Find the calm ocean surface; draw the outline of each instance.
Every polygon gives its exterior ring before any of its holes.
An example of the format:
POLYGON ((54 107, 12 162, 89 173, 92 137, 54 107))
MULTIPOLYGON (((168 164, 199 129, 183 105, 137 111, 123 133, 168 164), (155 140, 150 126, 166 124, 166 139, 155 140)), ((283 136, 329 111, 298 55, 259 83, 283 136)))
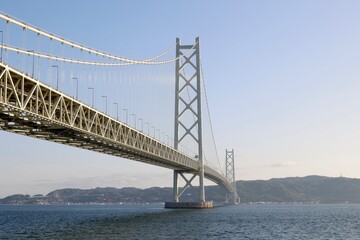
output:
POLYGON ((83 205, 79 206, 55 205, 42 206, 34 205, 15 206, 5 205, 0 205, 0 239, 360 239, 360 205, 346 204, 342 205, 249 205, 227 206, 203 210, 173 210, 163 209, 163 205, 83 205))

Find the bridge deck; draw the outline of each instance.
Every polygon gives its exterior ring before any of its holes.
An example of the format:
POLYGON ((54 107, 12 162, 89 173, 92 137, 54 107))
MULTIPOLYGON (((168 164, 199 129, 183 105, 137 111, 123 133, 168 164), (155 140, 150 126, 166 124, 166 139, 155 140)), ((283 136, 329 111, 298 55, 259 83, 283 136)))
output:
MULTIPOLYGON (((194 172, 198 172, 198 162, 191 158, 143 133, 96 110, 87 105, 52 88, 0 62, 0 129, 11 132, 90 150, 173 169, 194 172)), ((205 177, 225 187, 227 191, 232 192, 232 187, 221 174, 205 165, 205 177)))

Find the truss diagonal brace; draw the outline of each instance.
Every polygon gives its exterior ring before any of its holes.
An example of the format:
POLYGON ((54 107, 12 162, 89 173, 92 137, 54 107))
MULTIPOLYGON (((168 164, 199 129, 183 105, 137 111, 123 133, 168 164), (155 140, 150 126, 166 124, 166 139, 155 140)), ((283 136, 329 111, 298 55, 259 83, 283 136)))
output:
POLYGON ((184 176, 182 172, 179 173, 181 177, 185 180, 186 184, 185 185, 182 189, 183 190, 179 193, 178 197, 180 198, 183 193, 185 192, 188 187, 192 187, 191 181, 192 182, 194 180, 197 175, 198 174, 193 174, 193 175, 189 180, 185 177, 187 176, 184 176))

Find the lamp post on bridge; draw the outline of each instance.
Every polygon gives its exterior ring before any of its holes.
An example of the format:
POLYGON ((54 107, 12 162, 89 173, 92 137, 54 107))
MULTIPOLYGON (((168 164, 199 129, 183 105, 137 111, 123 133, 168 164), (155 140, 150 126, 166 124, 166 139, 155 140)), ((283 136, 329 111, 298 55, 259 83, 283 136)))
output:
POLYGON ((166 134, 167 140, 167 145, 169 145, 169 135, 166 134))
POLYGON ((149 122, 146 122, 145 125, 147 125, 147 135, 150 135, 149 130, 149 126, 150 128, 149 122))
POLYGON ((116 110, 117 116, 116 114, 117 118, 116 116, 117 122, 119 119, 119 114, 118 109, 119 111, 118 107, 118 103, 114 103, 112 104, 116 105, 116 110))
POLYGON ((89 90, 92 90, 92 108, 94 108, 94 88, 92 87, 88 87, 89 90))
POLYGON ((78 101, 78 79, 79 81, 78 77, 74 77, 71 79, 76 80, 77 80, 76 83, 77 81, 76 88, 76 98, 78 101))
POLYGON ((139 121, 141 121, 141 127, 140 131, 143 132, 143 119, 141 118, 139 118, 139 121))
POLYGON ((126 119, 126 124, 128 124, 128 110, 125 108, 121 110, 125 111, 126 115, 125 121, 126 119))
POLYGON ((160 129, 157 129, 158 135, 159 136, 158 140, 161 141, 160 134, 160 129))
POLYGON ((164 132, 161 132, 161 139, 163 140, 161 140, 164 144, 165 142, 165 138, 164 134, 165 136, 164 132))
POLYGON ((107 96, 102 96, 100 97, 105 98, 105 112, 107 115, 107 96))
POLYGON ((155 137, 155 126, 150 127, 154 129, 153 134, 154 139, 155 137))
POLYGON ((53 65, 50 67, 56 68, 57 75, 57 79, 56 77, 57 81, 56 90, 59 90, 59 80, 58 82, 59 78, 59 66, 57 65, 53 65))
POLYGON ((134 127, 136 130, 136 114, 131 114, 129 115, 134 116, 134 127))

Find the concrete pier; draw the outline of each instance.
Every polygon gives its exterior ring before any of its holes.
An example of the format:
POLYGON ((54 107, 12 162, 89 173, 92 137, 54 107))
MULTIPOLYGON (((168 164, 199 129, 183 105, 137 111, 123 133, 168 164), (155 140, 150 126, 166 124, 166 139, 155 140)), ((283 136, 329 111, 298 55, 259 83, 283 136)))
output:
POLYGON ((165 202, 165 208, 168 209, 196 209, 209 208, 213 208, 213 202, 211 201, 206 201, 204 202, 165 202))

